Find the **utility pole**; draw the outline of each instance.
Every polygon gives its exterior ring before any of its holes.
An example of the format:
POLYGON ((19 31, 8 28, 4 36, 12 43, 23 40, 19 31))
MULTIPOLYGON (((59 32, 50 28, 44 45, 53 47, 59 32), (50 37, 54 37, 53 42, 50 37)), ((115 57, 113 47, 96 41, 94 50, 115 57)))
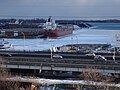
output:
POLYGON ((52 60, 52 48, 50 48, 51 56, 51 62, 52 60))
POLYGON ((115 58, 116 60, 115 55, 115 46, 114 48, 114 52, 113 57, 114 63, 116 61, 115 58))
POLYGON ((24 41, 24 43, 23 41, 24 45, 24 49, 25 47, 25 36, 24 32, 21 32, 21 34, 22 34, 24 38, 23 37, 24 41))

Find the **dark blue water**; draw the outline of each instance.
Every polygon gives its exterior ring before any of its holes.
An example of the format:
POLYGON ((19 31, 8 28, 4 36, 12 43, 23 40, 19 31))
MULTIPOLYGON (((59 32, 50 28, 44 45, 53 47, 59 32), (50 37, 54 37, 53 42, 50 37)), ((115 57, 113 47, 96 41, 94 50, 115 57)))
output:
POLYGON ((88 23, 91 24, 94 28, 95 29, 108 30, 120 30, 120 23, 88 23))

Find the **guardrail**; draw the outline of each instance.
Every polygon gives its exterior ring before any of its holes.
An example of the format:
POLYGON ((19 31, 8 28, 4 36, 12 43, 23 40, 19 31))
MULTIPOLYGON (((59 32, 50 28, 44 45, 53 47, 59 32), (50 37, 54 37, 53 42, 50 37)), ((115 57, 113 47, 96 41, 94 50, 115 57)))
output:
POLYGON ((97 70, 99 71, 97 72, 101 72, 105 71, 110 73, 111 71, 111 73, 115 72, 116 73, 120 73, 120 64, 112 63, 103 63, 99 62, 99 63, 92 62, 88 62, 84 61, 80 62, 81 61, 77 62, 76 60, 62 60, 51 61, 50 59, 46 60, 38 59, 40 60, 36 59, 38 60, 32 59, 33 60, 26 59, 28 60, 22 59, 18 59, 20 58, 14 59, 13 58, 10 60, 11 59, 3 61, 6 63, 6 64, 1 67, 9 68, 26 69, 33 69, 40 70, 38 69, 47 70, 53 70, 68 71, 75 71, 80 72, 84 70, 87 66, 90 66, 97 70), (74 63, 72 62, 74 61, 74 63))

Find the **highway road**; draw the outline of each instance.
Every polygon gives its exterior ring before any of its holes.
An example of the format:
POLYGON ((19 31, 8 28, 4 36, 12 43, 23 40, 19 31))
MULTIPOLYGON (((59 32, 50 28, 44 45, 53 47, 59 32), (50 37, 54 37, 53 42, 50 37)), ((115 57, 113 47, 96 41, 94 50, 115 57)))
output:
MULTIPOLYGON (((12 52, 14 51, 10 52, 7 52, 3 51, 5 52, 0 52, 0 56, 4 57, 2 58, 13 59, 11 60, 16 59, 21 59, 28 60, 32 60, 34 59, 39 61, 44 60, 51 60, 51 59, 55 61, 55 60, 59 61, 58 60, 64 61, 67 60, 65 61, 69 60, 74 61, 78 61, 78 62, 80 61, 89 62, 93 61, 92 62, 94 61, 94 56, 87 56, 86 53, 57 53, 53 52, 55 53, 47 52, 12 52), (56 58, 50 56, 53 55, 51 56, 55 55, 59 55, 63 57, 64 58, 58 58, 60 57, 56 58)), ((108 64, 110 62, 112 63, 114 61, 113 56, 115 54, 111 53, 106 54, 108 53, 103 54, 105 53, 96 53, 96 55, 100 55, 104 56, 107 60, 108 64)), ((120 62, 120 55, 118 54, 116 54, 115 57, 116 62, 120 62)))
POLYGON ((96 55, 100 55, 104 56, 107 60, 106 62, 102 61, 104 62, 98 61, 100 60, 96 61, 94 60, 94 56, 87 56, 86 53, 61 53, 63 52, 59 53, 57 53, 53 52, 55 53, 47 52, 13 52, 15 51, 5 52, 6 51, 2 52, 4 51, 0 52, 0 56, 1 56, 9 62, 12 61, 22 61, 33 62, 37 62, 35 61, 39 62, 43 61, 48 62, 48 61, 61 62, 69 62, 84 63, 89 63, 87 64, 92 63, 107 63, 107 64, 111 63, 115 64, 119 64, 120 60, 120 55, 118 54, 116 54, 115 59, 116 62, 119 62, 117 63, 115 63, 113 57, 113 53, 109 54, 111 53, 106 54, 108 53, 103 54, 102 52, 102 54, 96 53, 96 55), (61 58, 57 57, 55 58, 54 59, 53 55, 59 55, 63 57, 61 58))
POLYGON ((120 73, 120 55, 118 54, 116 54, 115 62, 114 63, 113 57, 113 53, 96 53, 96 55, 100 55, 104 56, 107 60, 108 61, 103 61, 99 60, 97 62, 94 58, 94 56, 89 56, 85 55, 88 53, 73 53, 75 52, 65 53, 59 52, 55 53, 47 52, 25 52, 9 51, 10 52, 1 51, 0 54, 1 57, 3 58, 0 60, 6 64, 4 67, 8 68, 25 69, 34 69, 38 70, 42 68, 44 70, 54 70, 73 71, 78 71, 78 72, 83 70, 83 68, 85 68, 89 66, 93 67, 100 70, 102 72, 106 71, 105 70, 110 73, 114 72, 115 73, 120 73), (58 55, 62 56, 62 58, 56 57, 57 58, 50 57, 54 55, 58 55))

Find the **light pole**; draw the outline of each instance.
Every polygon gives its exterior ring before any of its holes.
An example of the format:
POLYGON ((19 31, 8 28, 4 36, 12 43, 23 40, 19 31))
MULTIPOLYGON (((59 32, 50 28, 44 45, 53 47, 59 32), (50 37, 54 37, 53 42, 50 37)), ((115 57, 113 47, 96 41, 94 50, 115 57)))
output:
POLYGON ((53 49, 54 45, 52 43, 51 45, 50 51, 51 53, 51 61, 53 61, 53 54, 54 50, 53 49))
POLYGON ((21 32, 21 34, 22 34, 24 38, 23 37, 24 41, 24 49, 25 47, 25 36, 24 32, 21 32))
POLYGON ((79 51, 78 39, 77 35, 76 34, 77 46, 77 51, 79 51))
POLYGON ((77 42, 78 45, 78 36, 76 36, 77 42))
POLYGON ((51 62, 52 60, 52 48, 50 48, 51 56, 51 62))
POLYGON ((116 62, 115 53, 117 48, 116 48, 119 44, 120 37, 119 39, 119 37, 116 33, 115 37, 115 41, 114 50, 113 54, 114 52, 113 57, 113 59, 116 64, 116 62))
POLYGON ((115 48, 114 46, 114 50, 113 59, 115 63, 115 48))
POLYGON ((71 49, 73 49, 73 37, 71 37, 71 49))

